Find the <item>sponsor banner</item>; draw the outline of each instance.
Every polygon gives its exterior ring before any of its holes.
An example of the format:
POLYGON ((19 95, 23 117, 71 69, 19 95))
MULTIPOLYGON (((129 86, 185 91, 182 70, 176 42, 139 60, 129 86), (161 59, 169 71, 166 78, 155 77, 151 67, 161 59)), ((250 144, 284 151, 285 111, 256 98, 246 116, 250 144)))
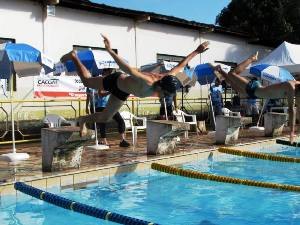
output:
POLYGON ((67 98, 85 98, 86 96, 86 89, 85 87, 78 76, 46 76, 42 77, 34 77, 34 97, 37 98, 48 98, 46 97, 54 98, 58 97, 67 98))
POLYGON ((178 65, 178 62, 175 62, 163 61, 165 69, 168 71, 169 71, 174 68, 174 67, 178 65))

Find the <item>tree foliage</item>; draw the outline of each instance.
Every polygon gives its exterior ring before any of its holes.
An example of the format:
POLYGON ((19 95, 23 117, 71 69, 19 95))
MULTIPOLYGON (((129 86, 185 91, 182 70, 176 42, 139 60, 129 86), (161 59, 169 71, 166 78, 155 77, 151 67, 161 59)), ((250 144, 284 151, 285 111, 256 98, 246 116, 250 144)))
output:
POLYGON ((287 41, 300 44, 300 0, 232 0, 227 7, 226 6, 216 18, 216 24, 235 31, 245 32, 260 40, 273 45, 276 45, 284 41, 287 41))

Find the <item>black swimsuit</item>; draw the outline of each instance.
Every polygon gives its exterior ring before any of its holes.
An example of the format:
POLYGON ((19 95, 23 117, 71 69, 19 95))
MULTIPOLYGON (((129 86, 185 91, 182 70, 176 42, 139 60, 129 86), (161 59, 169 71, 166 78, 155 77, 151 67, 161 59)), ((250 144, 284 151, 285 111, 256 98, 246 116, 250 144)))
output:
POLYGON ((103 78, 103 86, 104 90, 108 91, 113 95, 119 99, 125 102, 129 95, 128 93, 124 92, 117 87, 117 81, 119 77, 122 73, 118 72, 115 72, 103 78))

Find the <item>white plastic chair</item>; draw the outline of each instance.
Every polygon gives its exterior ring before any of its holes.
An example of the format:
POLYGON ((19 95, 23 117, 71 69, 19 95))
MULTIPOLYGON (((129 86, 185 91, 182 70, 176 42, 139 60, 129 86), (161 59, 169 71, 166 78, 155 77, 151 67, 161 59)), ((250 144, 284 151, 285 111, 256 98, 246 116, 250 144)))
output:
POLYGON ((47 126, 51 128, 56 127, 60 127, 62 123, 69 123, 65 118, 56 114, 50 114, 46 115, 43 119, 43 123, 49 125, 47 126))
MULTIPOLYGON (((270 112, 276 112, 281 111, 286 114, 288 114, 288 107, 271 107, 270 110, 270 112)), ((285 126, 288 126, 288 122, 287 123, 286 121, 285 126)), ((295 109, 296 111, 296 107, 294 107, 295 109)))
MULTIPOLYGON (((174 109, 173 114, 176 118, 176 119, 178 122, 182 122, 187 123, 191 125, 195 125, 196 127, 196 132, 198 136, 197 126, 197 122, 196 115, 191 115, 184 112, 180 110, 175 110, 174 109), (192 118, 192 120, 190 121, 186 121, 186 118, 192 118)), ((184 135, 186 139, 187 137, 188 139, 188 131, 185 131, 184 135)))
MULTIPOLYGON (((246 120, 242 120, 242 118, 240 112, 234 112, 230 110, 227 108, 222 108, 222 112, 224 115, 225 116, 234 116, 241 117, 241 128, 244 129, 247 124, 248 123, 243 122, 246 120)), ((251 120, 252 122, 252 119, 251 120)))
POLYGON ((120 114, 124 120, 125 124, 126 131, 128 129, 130 129, 132 133, 132 142, 133 146, 135 146, 137 142, 137 132, 138 130, 142 130, 146 129, 146 125, 147 121, 146 117, 138 117, 131 113, 132 112, 126 111, 121 111, 120 114), (134 121, 142 121, 142 124, 140 125, 135 125, 134 121))
POLYGON ((241 117, 241 116, 240 112, 234 112, 230 110, 227 108, 222 108, 222 113, 226 116, 237 116, 241 117))

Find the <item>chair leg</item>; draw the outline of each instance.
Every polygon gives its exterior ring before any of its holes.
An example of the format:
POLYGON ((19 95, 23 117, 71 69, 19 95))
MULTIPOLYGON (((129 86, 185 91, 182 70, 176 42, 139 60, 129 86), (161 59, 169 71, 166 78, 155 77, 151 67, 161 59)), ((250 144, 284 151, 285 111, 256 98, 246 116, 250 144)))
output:
POLYGON ((188 131, 185 131, 184 134, 184 138, 187 139, 188 139, 188 131))
POLYGON ((136 146, 137 142, 137 129, 134 125, 134 127, 132 127, 132 145, 135 146, 136 146))
POLYGON ((197 124, 196 125, 196 132, 197 136, 201 135, 199 134, 203 132, 199 129, 199 128, 197 124))

